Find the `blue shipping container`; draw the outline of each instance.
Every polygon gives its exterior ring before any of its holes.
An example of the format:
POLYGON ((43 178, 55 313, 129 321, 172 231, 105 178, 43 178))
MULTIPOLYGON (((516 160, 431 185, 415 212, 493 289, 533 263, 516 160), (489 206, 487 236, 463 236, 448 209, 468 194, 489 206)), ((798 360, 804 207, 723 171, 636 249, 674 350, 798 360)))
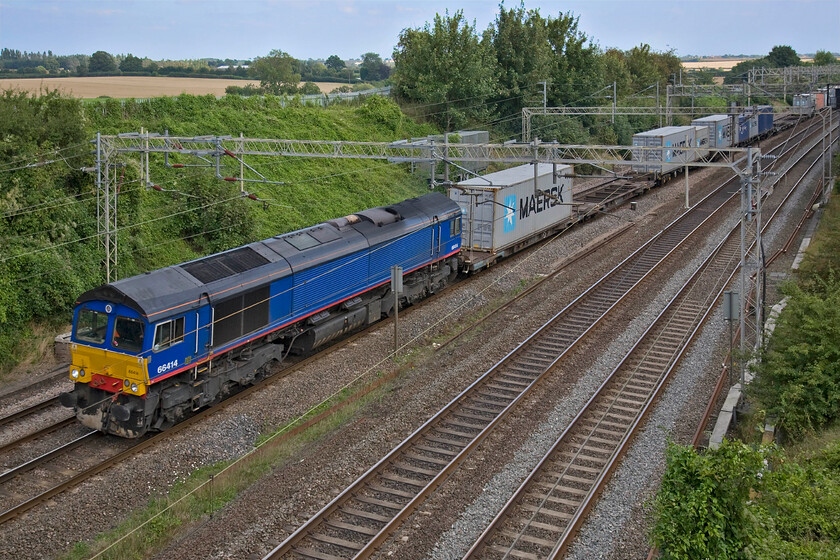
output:
POLYGON ((738 128, 738 144, 746 144, 749 140, 749 118, 742 114, 737 116, 738 128))
POLYGON ((773 107, 769 105, 762 105, 757 107, 758 119, 758 130, 760 135, 763 135, 771 130, 774 124, 774 120, 773 107))

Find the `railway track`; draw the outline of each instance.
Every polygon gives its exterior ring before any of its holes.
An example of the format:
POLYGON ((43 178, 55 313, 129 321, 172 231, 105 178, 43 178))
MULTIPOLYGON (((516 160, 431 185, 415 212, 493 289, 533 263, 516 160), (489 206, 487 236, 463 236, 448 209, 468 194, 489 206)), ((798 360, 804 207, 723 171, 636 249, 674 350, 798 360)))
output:
MULTIPOLYGON (((4 522, 17 516, 29 509, 49 498, 72 487, 130 456, 131 456, 156 443, 158 440, 173 435, 188 424, 184 424, 163 434, 150 438, 138 445, 117 453, 115 456, 88 468, 84 468, 68 480, 49 489, 33 498, 25 500, 18 506, 8 510, 0 516, 0 523, 4 522)), ((32 464, 27 466, 26 470, 30 471, 43 468, 41 465, 45 465, 58 456, 57 452, 53 459, 41 458, 32 464)), ((23 469, 13 475, 9 475, 8 481, 23 475, 23 469)), ((218 406, 205 412, 209 414, 222 408, 218 406)), ((198 421, 200 417, 194 417, 194 421, 198 421)), ((90 440, 97 439, 91 435, 90 440)), ((84 441, 89 441, 86 436, 84 441)))
POLYGON ((457 466, 552 367, 636 286, 675 250, 712 215, 738 192, 723 187, 714 192, 619 265, 474 383, 270 553, 266 558, 363 558, 373 552, 390 534, 457 466))
POLYGON ((25 419, 55 406, 59 406, 58 397, 53 397, 37 403, 2 418, 0 418, 0 427, 4 427, 14 422, 25 419))
MULTIPOLYGON (((0 525, 16 518, 33 508, 141 452, 220 411, 270 384, 328 354, 354 342, 367 331, 363 330, 344 338, 314 354, 299 360, 284 364, 274 373, 261 383, 246 388, 222 402, 199 412, 165 431, 137 440, 125 440, 93 431, 71 441, 62 443, 46 453, 10 469, 0 476, 0 495, 5 496, 12 505, 0 513, 0 525), (63 468, 58 464, 61 457, 70 457, 71 467, 63 468), (99 449, 104 442, 109 442, 112 452, 103 454, 99 449), (72 459, 73 454, 100 459, 86 461, 72 459), (33 471, 38 473, 37 480, 27 480, 33 471), (90 444, 90 450, 83 449, 90 444)), ((5 453, 66 427, 76 425, 75 417, 70 417, 0 446, 0 453, 5 453)), ((57 397, 39 403, 8 416, 3 419, 7 424, 30 417, 56 403, 57 397)), ((407 308, 409 312, 422 307, 428 299, 407 308)), ((320 413, 317 419, 327 416, 333 409, 320 413)), ((385 382, 388 378, 380 378, 377 384, 385 382)), ((344 402, 331 408, 340 408, 344 402)), ((67 366, 58 367, 66 372, 67 366)))
MULTIPOLYGON (((478 321, 444 342, 435 350, 440 351, 477 328, 485 325, 492 319, 518 301, 522 300, 546 282, 551 281, 566 269, 627 230, 632 224, 627 225, 612 232, 607 238, 583 251, 573 255, 559 267, 547 275, 539 279, 517 295, 489 313, 478 321)), ((799 145, 788 145, 791 139, 789 138, 772 149, 782 148, 783 152, 776 157, 781 158, 792 153, 799 145)), ((807 134, 809 130, 802 130, 794 134, 800 137, 807 134)), ((590 191, 605 190, 605 185, 598 185, 590 191)), ((717 188, 723 188, 727 182, 717 188)), ((735 181, 734 177, 728 181, 735 181)))
MULTIPOLYGON (((600 387, 464 557, 464 560, 475 558, 512 558, 529 559, 556 558, 562 555, 639 427, 689 344, 738 270, 740 262, 740 226, 736 226, 708 257, 600 387)), ((762 229, 767 228, 801 180, 786 195, 762 229)))
POLYGON ((610 475, 638 425, 642 422, 654 399, 668 380, 668 376, 708 314, 717 298, 737 270, 740 257, 739 226, 726 239, 703 264, 598 390, 506 506, 464 558, 553 558, 564 551, 573 532, 579 525, 605 479, 610 475), (706 282, 713 285, 711 292, 701 288, 706 282))

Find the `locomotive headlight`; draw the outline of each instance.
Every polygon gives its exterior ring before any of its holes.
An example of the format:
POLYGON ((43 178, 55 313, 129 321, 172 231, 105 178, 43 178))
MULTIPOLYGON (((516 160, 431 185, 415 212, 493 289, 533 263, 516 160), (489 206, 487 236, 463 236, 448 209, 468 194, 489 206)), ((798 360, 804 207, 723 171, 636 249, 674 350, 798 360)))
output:
POLYGON ((82 378, 84 377, 86 373, 84 369, 79 369, 79 377, 82 378))
POLYGON ((72 379, 78 379, 80 374, 79 370, 74 368, 74 369, 71 370, 70 374, 72 379))
POLYGON ((131 391, 136 393, 138 390, 138 386, 136 383, 132 383, 130 387, 131 391))
POLYGON ((127 379, 125 379, 124 381, 124 385, 127 389, 129 387, 130 383, 131 382, 127 379))

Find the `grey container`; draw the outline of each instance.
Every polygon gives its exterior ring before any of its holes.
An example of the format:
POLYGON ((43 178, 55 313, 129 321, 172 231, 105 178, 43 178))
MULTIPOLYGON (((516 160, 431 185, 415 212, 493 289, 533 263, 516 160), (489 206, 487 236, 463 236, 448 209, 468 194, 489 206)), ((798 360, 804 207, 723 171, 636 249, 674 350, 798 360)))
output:
POLYGON ((706 126, 709 130, 709 144, 710 148, 729 148, 732 144, 732 119, 731 115, 717 114, 695 119, 690 123, 694 126, 706 126))
POLYGON ((571 166, 540 163, 537 167, 536 180, 537 188, 558 197, 562 202, 542 194, 535 194, 535 173, 533 164, 527 164, 463 181, 450 190, 450 198, 458 203, 464 211, 462 233, 462 250, 473 250, 495 253, 528 245, 546 231, 560 224, 566 224, 571 216, 572 191, 571 166))
POLYGON ((633 147, 661 147, 661 150, 633 150, 633 163, 632 168, 636 171, 644 173, 651 173, 666 174, 683 167, 686 162, 690 162, 696 160, 696 152, 680 149, 686 147, 695 147, 697 129, 693 126, 668 126, 633 135, 633 147))
POLYGON ((694 147, 699 148, 705 148, 705 150, 696 152, 689 154, 689 158, 692 162, 701 159, 706 158, 709 154, 708 148, 710 148, 710 132, 708 127, 700 125, 701 126, 694 126, 695 130, 694 147))

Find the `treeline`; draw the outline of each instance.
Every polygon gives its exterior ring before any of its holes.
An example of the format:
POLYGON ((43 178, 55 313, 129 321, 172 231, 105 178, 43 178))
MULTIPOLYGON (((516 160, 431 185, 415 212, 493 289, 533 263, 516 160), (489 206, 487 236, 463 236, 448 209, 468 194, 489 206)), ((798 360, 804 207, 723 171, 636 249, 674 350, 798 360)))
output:
MULTIPOLYGON (((749 71, 755 68, 781 68, 806 65, 792 47, 784 45, 774 46, 767 56, 743 61, 732 67, 730 71, 725 74, 724 83, 738 83, 746 80, 749 71)), ((820 50, 814 55, 813 65, 820 66, 836 64, 838 59, 829 51, 820 50)))
POLYGON ((4 47, 0 52, 0 76, 26 77, 31 76, 57 76, 123 75, 198 76, 205 77, 248 78, 248 61, 221 61, 217 59, 170 61, 155 61, 130 55, 113 55, 105 51, 97 51, 92 54, 55 55, 52 51, 38 52, 26 52, 4 47))
POLYGON ((345 69, 347 71, 348 85, 337 88, 332 93, 354 91, 371 88, 370 82, 384 82, 390 76, 390 67, 382 61, 381 57, 375 53, 365 53, 359 68, 359 79, 361 83, 353 81, 354 71, 353 67, 345 66, 343 61, 335 55, 328 58, 325 64, 309 61, 305 63, 280 50, 272 50, 267 57, 256 58, 249 69, 253 77, 260 79, 260 87, 255 87, 250 84, 244 87, 230 86, 226 89, 226 94, 236 94, 245 96, 270 94, 275 95, 317 94, 321 91, 313 81, 337 81, 345 69))
MULTIPOLYGON (((55 55, 52 51, 30 52, 4 48, 0 52, 0 76, 78 76, 131 75, 218 78, 236 78, 261 80, 269 75, 258 68, 261 58, 250 60, 216 59, 154 61, 131 54, 115 55, 101 50, 91 54, 55 55)), ((300 60, 289 57, 292 71, 303 82, 346 82, 350 85, 360 82, 378 82, 389 79, 391 68, 377 53, 368 52, 362 55, 360 61, 342 59, 337 55, 332 55, 325 60, 300 60)), ((280 51, 272 51, 266 58, 271 58, 280 51)))
MULTIPOLYGON (((655 106, 656 83, 664 87, 680 69, 680 60, 671 52, 660 53, 643 44, 628 51, 613 49, 602 50, 593 40, 578 29, 578 18, 569 13, 545 17, 537 10, 528 10, 522 5, 508 10, 503 4, 495 21, 483 33, 465 19, 462 11, 437 16, 423 27, 403 30, 394 54, 395 68, 392 78, 396 96, 410 114, 433 121, 444 130, 457 130, 480 122, 497 130, 500 135, 514 136, 520 129, 522 107, 530 106, 603 105, 611 102, 614 92, 618 99, 632 99, 632 104, 655 106)), ((652 118, 632 119, 617 116, 615 125, 601 119, 583 117, 572 119, 543 119, 533 123, 536 137, 569 142, 628 143, 634 130, 655 124, 652 118)))

